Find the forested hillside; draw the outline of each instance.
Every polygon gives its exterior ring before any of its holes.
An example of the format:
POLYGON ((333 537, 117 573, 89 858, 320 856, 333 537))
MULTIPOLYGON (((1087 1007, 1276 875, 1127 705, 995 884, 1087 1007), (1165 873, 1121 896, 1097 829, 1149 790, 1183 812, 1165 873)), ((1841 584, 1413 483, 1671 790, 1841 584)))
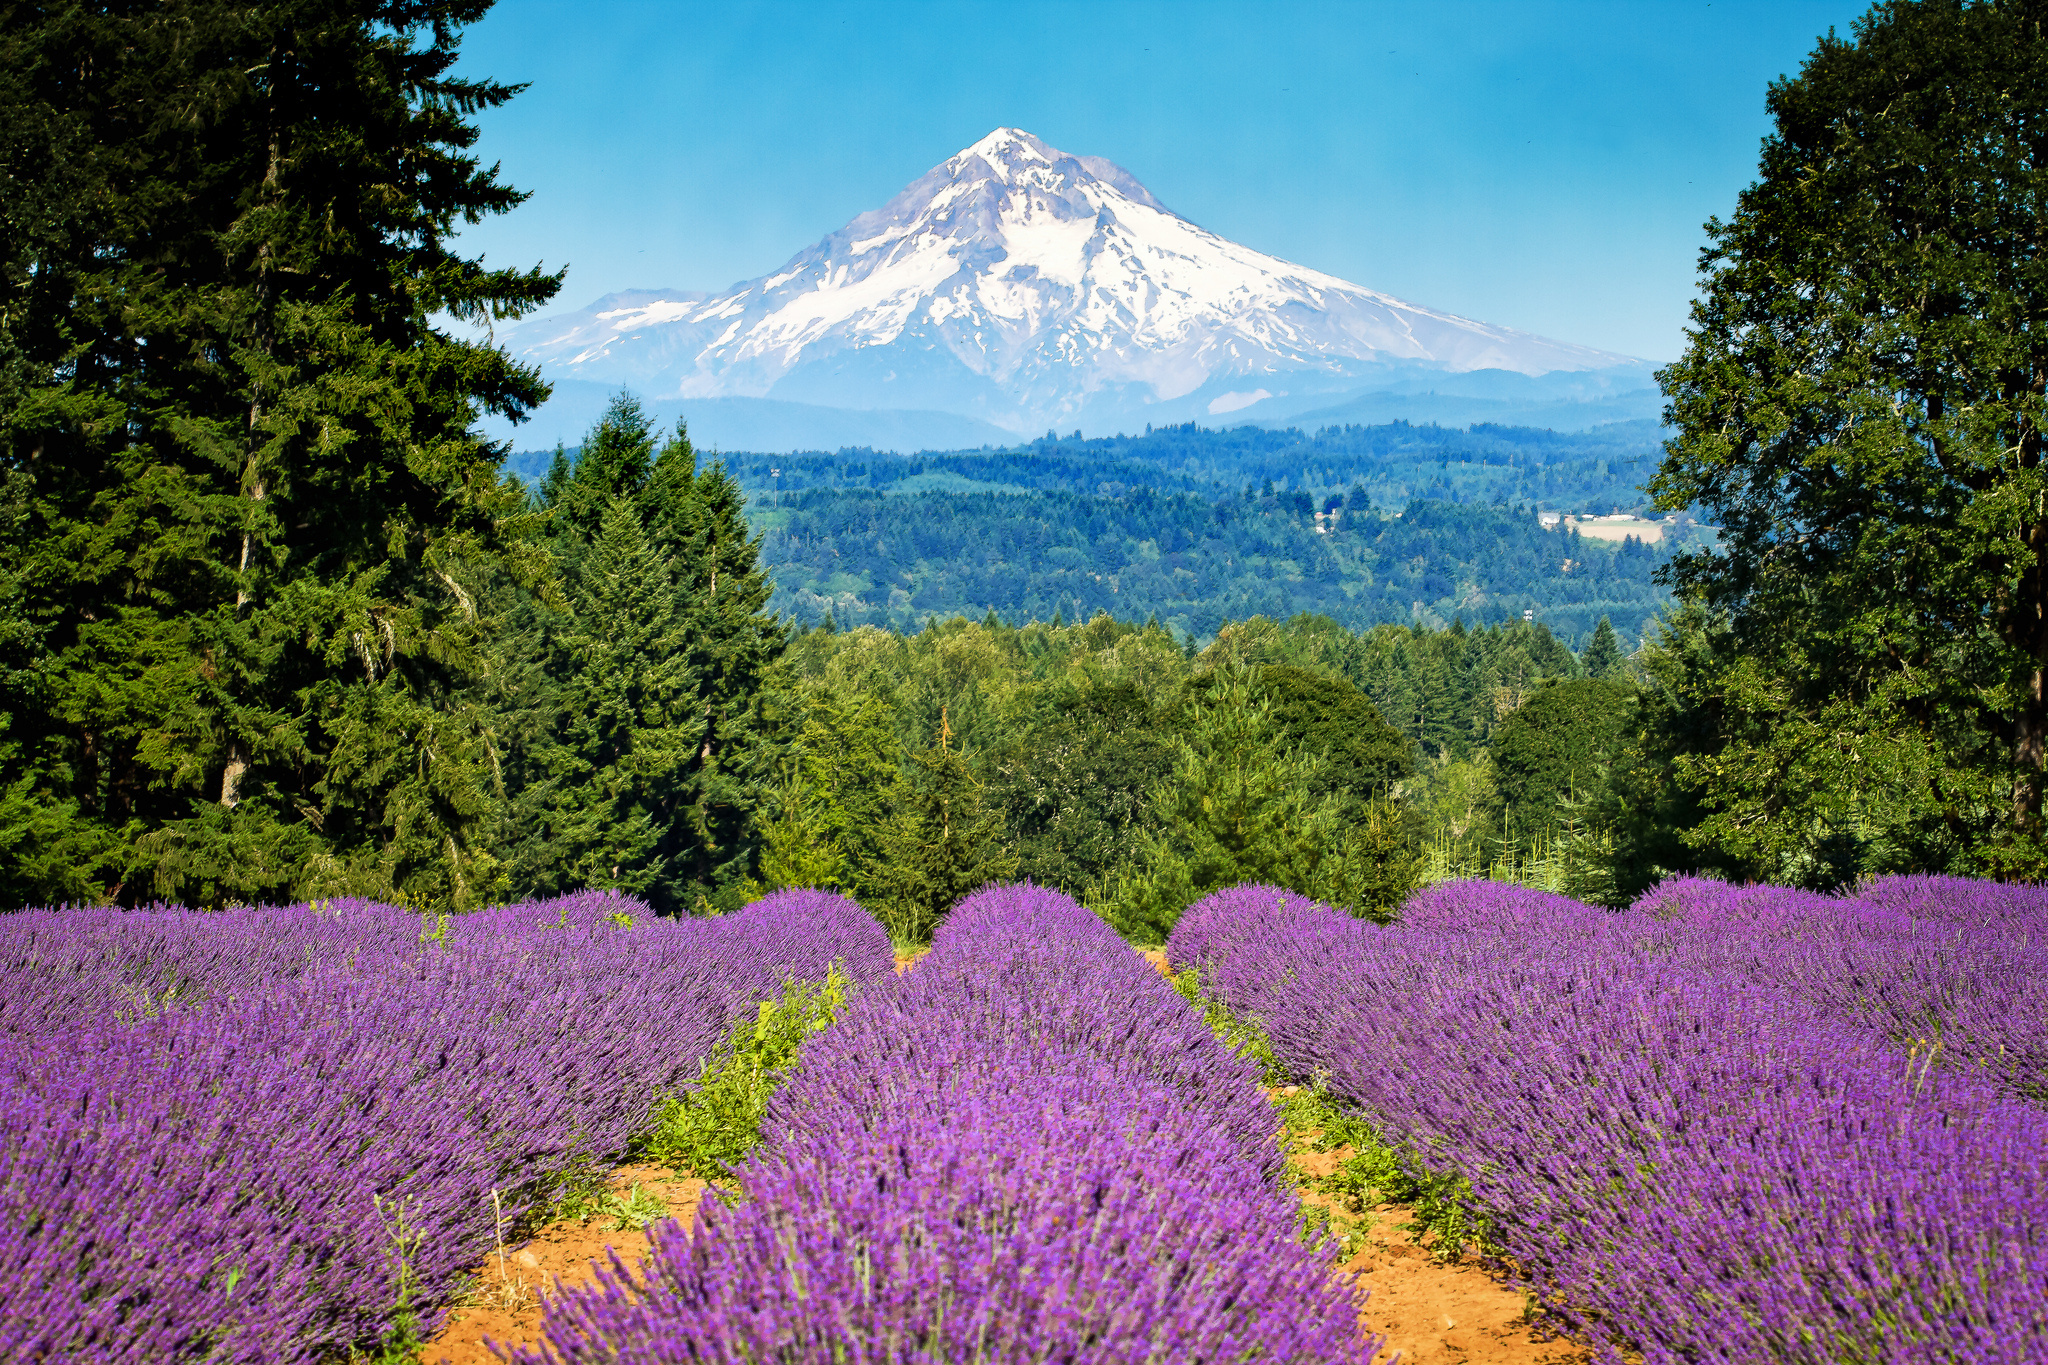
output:
MULTIPOLYGON (((1653 461, 1659 431, 1653 422, 1630 422, 1578 433, 1486 426, 1461 430, 1395 424, 1316 431, 1180 426, 1103 439, 1049 436, 1018 448, 897 455, 864 450, 719 457, 750 498, 749 524, 764 535, 762 558, 776 589, 771 608, 800 624, 877 625, 909 630, 933 615, 1084 620, 1101 611, 1134 622, 1156 618, 1181 636, 1207 641, 1227 622, 1254 614, 1322 613, 1347 625, 1538 620, 1580 645, 1606 615, 1633 645, 1669 600, 1654 576, 1681 538, 1613 545, 1538 526, 1537 510, 1601 513, 1642 507, 1638 484, 1653 461)), ((524 455, 514 465, 538 475, 538 456, 524 455)))
POLYGON ((927 492, 904 496, 820 490, 786 497, 749 518, 763 536, 762 557, 778 588, 772 605, 798 621, 911 627, 929 616, 997 614, 1015 620, 1084 620, 1100 612, 1140 622, 1155 617, 1184 637, 1209 640, 1230 620, 1313 611, 1358 629, 1381 623, 1521 620, 1526 611, 1569 640, 1583 642, 1604 615, 1634 639, 1649 629, 1665 598, 1652 577, 1669 550, 1631 540, 1615 545, 1544 527, 1525 507, 1417 502, 1383 514, 1361 498, 1319 521, 1307 495, 1265 494, 1213 502, 1198 495, 1137 491, 1114 497, 1061 493, 1011 495, 927 492))

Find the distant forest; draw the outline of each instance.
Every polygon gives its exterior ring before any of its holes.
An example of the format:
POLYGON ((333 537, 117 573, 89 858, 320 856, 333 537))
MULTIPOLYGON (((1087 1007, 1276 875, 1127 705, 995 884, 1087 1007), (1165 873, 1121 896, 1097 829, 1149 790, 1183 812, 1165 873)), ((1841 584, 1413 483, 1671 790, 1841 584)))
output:
MULTIPOLYGON (((1632 645, 1669 600, 1652 575, 1686 538, 1610 544, 1539 526, 1538 510, 1605 513, 1644 507, 1638 485, 1657 462, 1659 426, 1640 420, 1573 433, 1480 424, 1465 430, 1397 423, 1317 430, 1176 426, 1099 439, 1052 435, 1012 448, 897 455, 862 449, 780 455, 737 452, 719 457, 748 496, 748 524, 763 537, 762 562, 776 588, 770 607, 801 625, 916 627, 932 616, 995 614, 1006 620, 1086 620, 1101 611, 1132 622, 1156 619, 1183 638, 1208 641, 1231 619, 1316 612, 1357 630, 1384 623, 1489 624, 1532 618, 1581 647, 1605 615, 1632 645)), ((512 467, 536 476, 545 457, 525 454, 512 467)))

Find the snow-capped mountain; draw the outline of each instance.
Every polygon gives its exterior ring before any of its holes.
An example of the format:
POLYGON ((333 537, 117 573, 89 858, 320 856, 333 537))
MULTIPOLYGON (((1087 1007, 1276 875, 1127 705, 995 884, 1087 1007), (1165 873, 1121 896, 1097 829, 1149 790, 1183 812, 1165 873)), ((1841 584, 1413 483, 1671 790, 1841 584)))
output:
POLYGON ((1508 371, 1530 376, 1579 371, 1595 390, 1616 390, 1587 372, 1611 371, 1640 387, 1640 362, 1421 307, 1228 241, 1171 212, 1128 172, 1102 158, 1064 154, 1021 130, 1002 128, 934 168, 881 209, 861 215, 769 275, 715 294, 657 289, 614 294, 579 312, 529 323, 510 334, 511 349, 555 378, 631 385, 651 399, 765 398, 851 409, 925 409, 977 418, 1014 432, 1059 425, 1107 426, 1269 410, 1284 396, 1301 410, 1383 380, 1414 388, 1416 372, 1508 371))

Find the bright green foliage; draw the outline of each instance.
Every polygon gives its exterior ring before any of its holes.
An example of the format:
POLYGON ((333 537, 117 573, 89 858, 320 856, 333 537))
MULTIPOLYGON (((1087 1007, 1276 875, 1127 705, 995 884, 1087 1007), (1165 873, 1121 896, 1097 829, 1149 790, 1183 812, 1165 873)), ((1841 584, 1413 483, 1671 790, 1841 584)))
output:
POLYGON ((1728 625, 1685 645, 1687 730, 1711 729, 1712 742, 1676 739, 1677 778, 1702 804, 1688 839, 1701 859, 1724 861, 1756 875, 1826 884, 1856 872, 1916 868, 2038 877, 2048 870, 2041 824, 2048 746, 2048 479, 2043 460, 2048 408, 2048 262, 2038 248, 2048 179, 2048 10, 2029 0, 1974 4, 1886 2, 1857 22, 1853 38, 1824 38, 1797 76, 1772 86, 1760 178, 1711 232, 1687 353, 1661 375, 1677 430, 1652 489, 1662 507, 1701 506, 1721 527, 1722 553, 1681 558, 1671 581, 1728 625))
POLYGON ((178 7, 14 7, 0 33, 0 445, 11 525, 0 559, 17 657, 3 754, 9 898, 166 896, 207 903, 338 890, 454 906, 478 903, 501 885, 483 836, 494 804, 488 723, 475 704, 480 566, 510 562, 518 503, 498 478, 499 451, 469 433, 482 410, 519 415, 546 395, 536 375, 488 344, 455 339, 432 320, 514 318, 555 293, 556 276, 489 269, 450 250, 450 234, 521 199, 471 156, 473 114, 507 101, 514 88, 452 76, 458 31, 488 8, 475 0, 355 4, 291 0, 254 7, 207 1, 178 7))
POLYGON ((1417 857, 1397 811, 1384 804, 1358 809, 1353 799, 1330 792, 1324 755, 1289 744, 1252 669, 1230 667, 1192 693, 1173 771, 1153 791, 1149 831, 1136 867, 1111 893, 1111 918, 1121 931, 1138 941, 1163 942, 1184 907, 1215 889, 1243 882, 1269 882, 1363 913, 1390 913, 1414 886, 1417 857))
POLYGON ((905 946, 927 943, 944 914, 962 897, 986 885, 1011 879, 1017 871, 1017 857, 1005 846, 1002 820, 984 802, 981 786, 960 750, 953 746, 943 713, 938 734, 932 746, 913 754, 894 814, 880 833, 880 874, 883 896, 877 910, 893 941, 905 946))
POLYGON ((1580 659, 1581 668, 1587 678, 1602 679, 1619 675, 1626 666, 1616 635, 1608 618, 1602 616, 1592 639, 1580 659))
POLYGON ((824 982, 790 981, 777 1000, 759 1002, 755 1018, 741 1023, 726 1044, 703 1062, 697 1085, 681 1095, 665 1097, 657 1107, 646 1151, 653 1159, 671 1164, 678 1171, 713 1180, 723 1178, 758 1145, 768 1100, 797 1060, 804 1041, 829 1026, 846 1003, 851 982, 835 963, 824 982))
POLYGON ((585 1223, 602 1216, 611 1220, 611 1230, 642 1229, 649 1223, 668 1216, 667 1204, 662 1199, 637 1184, 630 1185, 626 1194, 622 1196, 606 1186, 594 1184, 565 1192, 547 1209, 551 1219, 570 1220, 585 1223))
POLYGON ((882 697, 819 678, 800 683, 795 700, 802 717, 796 739, 784 758, 784 779, 770 796, 772 814, 764 826, 758 878, 749 888, 750 895, 794 886, 844 890, 866 903, 881 900, 883 869, 880 835, 897 801, 901 783, 890 707, 882 697))

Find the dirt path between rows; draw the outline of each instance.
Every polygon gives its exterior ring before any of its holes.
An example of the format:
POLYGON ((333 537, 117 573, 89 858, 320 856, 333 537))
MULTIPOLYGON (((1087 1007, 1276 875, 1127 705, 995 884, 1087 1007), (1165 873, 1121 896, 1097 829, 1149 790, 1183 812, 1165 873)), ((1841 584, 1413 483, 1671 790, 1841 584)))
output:
MULTIPOLYGON (((629 1265, 635 1265, 648 1251, 649 1239, 640 1228, 620 1228, 615 1218, 601 1214, 587 1221, 567 1221, 545 1227, 528 1241, 507 1246, 502 1271, 496 1254, 476 1274, 477 1289, 470 1303, 451 1312, 441 1333, 428 1343, 421 1354, 427 1365, 499 1365, 503 1358, 486 1346, 486 1338, 502 1347, 531 1346, 540 1342, 543 1300, 557 1287, 574 1287, 594 1281, 596 1265, 607 1264, 612 1249, 629 1265)), ((608 1188, 623 1201, 637 1191, 665 1203, 668 1215, 691 1227, 707 1186, 701 1179, 679 1177, 661 1165, 618 1168, 608 1188)))
MULTIPOLYGON (((1397 1351, 1404 1365, 1579 1365, 1588 1355, 1568 1342, 1540 1339, 1527 1322, 1523 1296, 1497 1283, 1472 1257, 1458 1263, 1439 1260, 1406 1226, 1415 1216, 1405 1205, 1382 1204, 1367 1212, 1355 1249, 1338 1269, 1371 1295, 1360 1317, 1367 1330, 1386 1334, 1385 1362, 1397 1351)), ((523 1243, 507 1246, 502 1269, 496 1255, 476 1275, 478 1288, 470 1303, 451 1312, 442 1331, 422 1352, 427 1365, 496 1365, 504 1358, 485 1345, 486 1337, 502 1349, 539 1343, 544 1299, 558 1288, 588 1284, 613 1250, 631 1267, 645 1255, 649 1244, 646 1234, 602 1214, 590 1220, 553 1224, 523 1243)), ((664 1166, 620 1167, 609 1187, 623 1201, 637 1190, 665 1204, 669 1215, 690 1228, 706 1191, 705 1181, 675 1175, 664 1166)), ((1330 1210, 1340 1223, 1356 1226, 1360 1217, 1337 1208, 1335 1197, 1315 1188, 1313 1182, 1329 1176, 1352 1154, 1347 1148, 1325 1152, 1297 1151, 1289 1158, 1302 1183, 1303 1202, 1330 1210)), ((1155 950, 1143 955, 1164 973, 1164 954, 1155 950)), ((909 970, 916 958, 904 955, 895 962, 898 973, 909 970)))
MULTIPOLYGON (((1499 1284, 1471 1256, 1455 1262, 1438 1259, 1408 1225, 1416 1221, 1412 1208, 1386 1202, 1365 1212, 1357 1247, 1338 1268, 1370 1296, 1360 1316, 1366 1330, 1385 1334, 1386 1346, 1378 1361, 1391 1360, 1397 1351, 1402 1365, 1578 1365, 1590 1357, 1571 1343, 1539 1337, 1528 1322, 1523 1294, 1499 1284)), ((1331 1212, 1336 1225, 1357 1225, 1362 1218, 1339 1207, 1337 1198, 1312 1183, 1329 1177, 1353 1154, 1347 1146, 1328 1151, 1296 1150, 1288 1158, 1301 1184, 1297 1192, 1305 1204, 1331 1212)), ((1147 950, 1142 953, 1163 975, 1171 975, 1163 950, 1147 950)))

